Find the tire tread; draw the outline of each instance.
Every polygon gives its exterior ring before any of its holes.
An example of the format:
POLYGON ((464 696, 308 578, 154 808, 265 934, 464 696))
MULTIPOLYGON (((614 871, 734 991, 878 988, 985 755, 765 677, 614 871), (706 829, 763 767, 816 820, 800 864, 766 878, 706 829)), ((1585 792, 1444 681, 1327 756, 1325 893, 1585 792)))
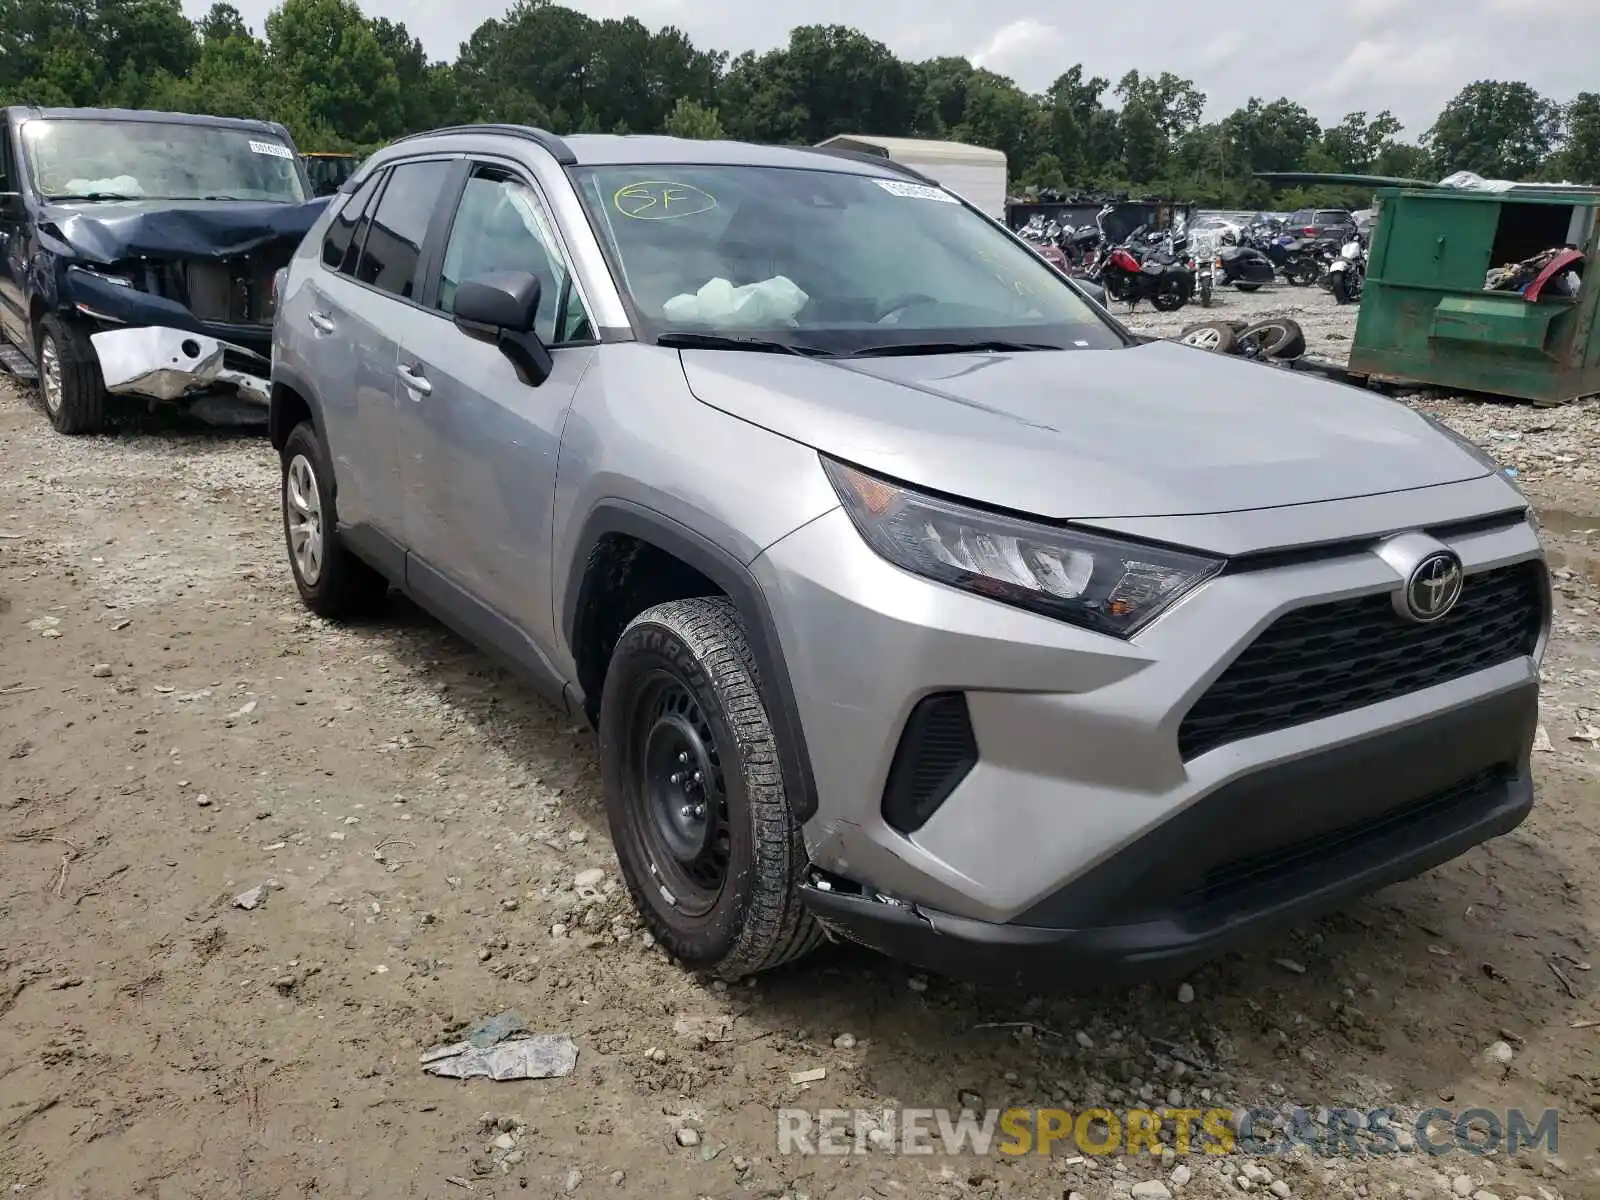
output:
POLYGON ((61 402, 56 412, 51 413, 46 405, 46 415, 59 433, 71 436, 88 435, 103 432, 107 422, 108 398, 100 368, 92 346, 79 330, 66 323, 54 314, 49 314, 40 323, 36 358, 40 375, 40 399, 43 406, 43 372, 42 357, 37 351, 47 333, 55 340, 62 375, 61 402))
MULTIPOLYGON (((717 978, 735 979, 768 971, 812 952, 826 939, 822 927, 805 907, 798 891, 808 860, 799 826, 788 804, 774 734, 762 695, 759 670, 735 605, 725 597, 702 597, 670 601, 650 608, 631 621, 617 643, 622 653, 631 633, 644 624, 655 624, 679 638, 705 671, 737 744, 735 755, 723 754, 724 767, 734 759, 740 764, 752 822, 754 884, 750 893, 749 909, 728 953, 706 971, 717 978)), ((638 908, 655 938, 671 950, 675 935, 628 880, 638 908)))

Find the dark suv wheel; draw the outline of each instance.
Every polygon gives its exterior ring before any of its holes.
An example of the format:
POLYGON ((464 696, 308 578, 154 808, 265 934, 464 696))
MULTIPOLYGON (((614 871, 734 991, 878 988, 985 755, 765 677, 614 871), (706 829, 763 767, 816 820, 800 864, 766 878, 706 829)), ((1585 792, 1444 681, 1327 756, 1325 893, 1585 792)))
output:
POLYGON ((94 434, 104 430, 107 413, 107 397, 93 346, 83 332, 52 314, 40 321, 36 342, 36 361, 38 369, 40 394, 47 417, 58 432, 70 435, 94 434))
POLYGON ((800 831, 787 801, 772 727, 761 697, 753 657, 738 613, 730 601, 717 597, 672 601, 649 609, 630 622, 615 648, 604 684, 600 718, 600 760, 608 819, 624 879, 651 932, 668 952, 691 968, 730 980, 769 969, 810 952, 824 937, 798 895, 807 861, 800 831))
POLYGON ((387 579, 344 547, 338 534, 332 471, 329 456, 315 427, 307 420, 294 428, 281 451, 281 500, 286 543, 291 569, 303 602, 313 613, 330 618, 359 615, 375 610, 384 600, 389 585, 387 579))

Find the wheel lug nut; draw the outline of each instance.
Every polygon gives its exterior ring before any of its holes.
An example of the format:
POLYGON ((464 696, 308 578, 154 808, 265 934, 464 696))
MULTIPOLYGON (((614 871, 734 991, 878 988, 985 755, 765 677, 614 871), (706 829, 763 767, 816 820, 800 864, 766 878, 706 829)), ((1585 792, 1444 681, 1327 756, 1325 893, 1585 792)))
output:
POLYGON ((678 756, 678 762, 681 764, 687 764, 689 760, 689 754, 685 751, 681 751, 678 756))

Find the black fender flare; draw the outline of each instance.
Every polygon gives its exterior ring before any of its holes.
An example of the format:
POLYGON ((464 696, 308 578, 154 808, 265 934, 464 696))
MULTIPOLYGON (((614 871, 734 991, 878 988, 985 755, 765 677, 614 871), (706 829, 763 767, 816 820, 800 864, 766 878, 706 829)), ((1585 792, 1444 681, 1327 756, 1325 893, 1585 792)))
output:
POLYGON ((268 426, 269 442, 275 450, 280 450, 292 431, 292 426, 287 426, 278 390, 279 385, 294 391, 305 403, 310 410, 312 421, 326 438, 326 428, 318 395, 307 379, 294 369, 275 364, 271 376, 272 388, 268 411, 268 426))
POLYGON ((582 646, 582 626, 594 582, 588 567, 596 548, 606 536, 623 535, 647 542, 683 561, 715 583, 733 602, 742 617, 759 673, 763 698, 777 738, 777 752, 790 806, 798 822, 807 821, 818 809, 816 787, 797 704, 770 607, 755 575, 736 556, 682 523, 645 506, 619 499, 597 501, 581 528, 572 559, 574 570, 567 582, 560 612, 561 628, 570 650, 582 646))

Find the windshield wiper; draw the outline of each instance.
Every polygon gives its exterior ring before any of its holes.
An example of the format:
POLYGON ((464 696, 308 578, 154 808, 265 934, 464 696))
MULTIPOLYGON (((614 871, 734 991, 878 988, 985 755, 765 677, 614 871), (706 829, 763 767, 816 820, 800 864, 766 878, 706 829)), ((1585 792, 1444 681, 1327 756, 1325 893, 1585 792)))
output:
POLYGON ((965 342, 949 341, 943 342, 897 343, 869 346, 850 352, 849 357, 930 355, 975 352, 1015 352, 1060 350, 1059 346, 1041 343, 1016 342, 1000 340, 984 340, 965 342))
POLYGON ((706 333, 681 331, 663 333, 656 340, 658 345, 680 348, 719 349, 774 353, 785 353, 808 357, 825 355, 830 352, 815 347, 768 339, 739 337, 706 333))
POLYGON ((90 192, 86 193, 52 195, 47 197, 48 202, 115 201, 129 201, 146 199, 146 197, 110 192, 90 192))

